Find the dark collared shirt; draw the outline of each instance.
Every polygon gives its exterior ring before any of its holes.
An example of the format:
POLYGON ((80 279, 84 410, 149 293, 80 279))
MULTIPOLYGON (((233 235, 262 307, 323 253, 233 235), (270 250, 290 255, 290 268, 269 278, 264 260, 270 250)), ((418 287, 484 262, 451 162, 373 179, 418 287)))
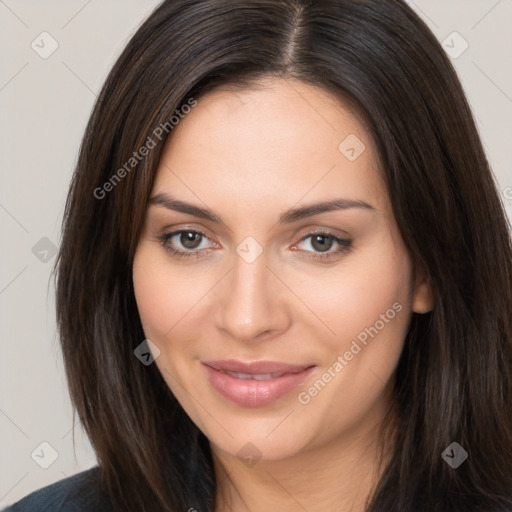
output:
POLYGON ((99 477, 99 468, 96 466, 33 492, 19 501, 6 508, 3 512, 113 512, 108 497, 100 490, 99 477))

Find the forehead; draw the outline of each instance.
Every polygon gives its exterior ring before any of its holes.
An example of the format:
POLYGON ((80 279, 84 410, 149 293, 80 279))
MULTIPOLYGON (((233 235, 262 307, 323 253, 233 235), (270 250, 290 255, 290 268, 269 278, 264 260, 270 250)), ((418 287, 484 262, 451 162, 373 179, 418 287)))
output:
POLYGON ((269 79, 247 89, 217 88, 198 98, 198 103, 173 129, 167 141, 159 164, 154 188, 155 192, 179 190, 188 198, 234 199, 233 195, 261 209, 261 201, 278 202, 283 206, 303 200, 344 196, 350 199, 372 200, 378 209, 384 208, 386 202, 385 191, 375 164, 375 154, 370 136, 355 114, 333 95, 318 87, 287 79, 269 79))

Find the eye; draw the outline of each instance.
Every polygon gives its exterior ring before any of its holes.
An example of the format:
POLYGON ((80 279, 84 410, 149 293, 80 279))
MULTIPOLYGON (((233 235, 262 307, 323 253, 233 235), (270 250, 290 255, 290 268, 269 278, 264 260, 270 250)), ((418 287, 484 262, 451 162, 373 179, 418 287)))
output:
POLYGON ((193 230, 184 229, 161 235, 163 236, 158 237, 165 250, 178 257, 186 257, 195 255, 199 258, 200 253, 210 253, 210 249, 202 247, 204 240, 209 240, 204 233, 193 230))
POLYGON ((308 242, 305 245, 310 247, 314 250, 303 249, 308 253, 307 257, 316 260, 323 260, 338 257, 345 253, 349 252, 352 242, 351 240, 340 238, 331 233, 324 231, 317 231, 319 232, 310 233, 302 237, 298 245, 304 242, 308 242))
MULTIPOLYGON (((160 242, 166 251, 179 258, 185 258, 195 255, 197 258, 209 255, 212 251, 205 242, 208 240, 216 245, 203 233, 199 231, 187 229, 182 229, 170 233, 166 233, 158 237, 160 242)), ((308 234, 302 237, 296 246, 303 244, 313 249, 301 248, 306 253, 306 257, 313 260, 325 260, 338 257, 348 252, 351 248, 352 241, 347 239, 340 238, 331 233, 324 231, 318 231, 308 234)), ((291 250, 297 250, 294 246, 291 250)))

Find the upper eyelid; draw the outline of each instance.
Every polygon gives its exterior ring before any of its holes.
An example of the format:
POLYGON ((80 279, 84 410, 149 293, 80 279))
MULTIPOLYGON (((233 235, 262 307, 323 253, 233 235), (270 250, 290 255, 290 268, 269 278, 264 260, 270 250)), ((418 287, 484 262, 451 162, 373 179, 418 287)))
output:
MULTIPOLYGON (((315 235, 321 234, 322 235, 332 237, 339 244, 338 240, 347 240, 351 241, 351 237, 347 235, 337 235, 329 230, 324 228, 314 228, 309 230, 305 233, 300 236, 297 242, 293 243, 296 245, 315 235), (342 237, 347 236, 347 239, 342 237)), ((175 236, 184 232, 192 232, 198 234, 204 238, 208 239, 216 245, 218 245, 218 243, 200 229, 192 228, 182 228, 173 230, 161 235, 167 239, 171 239, 175 236)), ((208 250, 206 249, 198 249, 198 251, 208 250)), ((191 250, 188 252, 192 252, 195 250, 191 250)))
POLYGON ((167 232, 164 232, 162 236, 167 238, 168 239, 169 239, 177 235, 185 232, 186 233, 190 232, 198 234, 204 238, 205 238, 216 244, 218 244, 212 238, 201 230, 194 228, 181 228, 179 229, 171 230, 167 232))
MULTIPOLYGON (((353 238, 347 231, 338 228, 326 227, 319 224, 315 226, 313 223, 312 227, 302 228, 299 230, 293 230, 302 232, 299 238, 321 232, 337 238, 353 238)), ((198 227, 194 227, 193 225, 185 225, 187 226, 174 228, 166 227, 160 230, 164 234, 168 234, 186 231, 196 232, 214 241, 216 237, 208 235, 209 229, 202 226, 198 227)))
MULTIPOLYGON (((299 241, 293 245, 295 246, 303 242, 308 239, 310 239, 315 235, 327 236, 332 238, 336 244, 341 246, 352 245, 352 238, 350 237, 344 238, 341 236, 336 235, 328 231, 324 230, 320 230, 316 231, 312 231, 300 237, 299 241), (342 242, 347 242, 347 244, 342 242)), ((306 252, 311 252, 310 250, 306 252)))

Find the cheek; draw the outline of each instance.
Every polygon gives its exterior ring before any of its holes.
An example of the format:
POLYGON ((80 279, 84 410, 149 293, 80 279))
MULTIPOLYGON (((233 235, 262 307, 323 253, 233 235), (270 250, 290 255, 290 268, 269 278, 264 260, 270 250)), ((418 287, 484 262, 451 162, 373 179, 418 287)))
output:
POLYGON ((342 432, 364 424, 373 425, 378 423, 385 411, 392 379, 402 348, 410 317, 409 268, 407 260, 398 260, 392 257, 386 258, 381 251, 378 263, 356 270, 355 266, 351 267, 350 275, 344 275, 327 288, 329 299, 315 303, 320 317, 324 318, 334 334, 322 336, 318 344, 321 357, 321 366, 315 380, 311 381, 298 396, 302 414, 303 431, 318 432, 314 443, 321 443, 337 436, 342 432), (322 427, 318 426, 321 418, 332 418, 331 422, 322 422, 322 427))
MULTIPOLYGON (((328 281, 317 282, 316 291, 309 296, 311 306, 332 330, 322 337, 323 350, 322 367, 317 378, 323 382, 315 381, 302 397, 302 403, 314 403, 323 412, 342 409, 351 413, 338 420, 345 426, 364 417, 379 403, 387 385, 391 380, 402 350, 409 323, 412 297, 411 293, 412 267, 406 250, 397 250, 391 242, 382 242, 375 251, 367 251, 363 256, 359 254, 335 273, 331 273, 328 281)), ((339 424, 335 421, 332 429, 339 428, 339 424)))
POLYGON ((164 253, 162 256, 154 247, 146 247, 142 243, 135 256, 133 267, 133 277, 135 296, 139 313, 146 336, 150 339, 154 339, 159 344, 175 330, 179 329, 183 320, 190 321, 194 316, 194 309, 199 303, 205 292, 197 281, 192 287, 189 280, 177 268, 171 269, 164 253))
POLYGON ((381 316, 384 314, 385 330, 390 331, 402 332, 408 321, 406 312, 411 309, 412 296, 411 292, 412 268, 409 257, 405 250, 397 250, 391 242, 383 241, 373 250, 369 250, 362 254, 355 254, 338 268, 318 277, 315 286, 311 286, 311 282, 305 280, 303 291, 311 308, 331 330, 331 344, 333 348, 339 349, 377 322, 377 328, 382 327, 381 316), (400 314, 396 314, 396 309, 400 309, 400 314), (393 308, 394 303, 399 305, 393 308))
MULTIPOLYGON (((370 253, 355 264, 350 266, 350 272, 344 273, 328 288, 328 299, 324 299, 323 314, 335 334, 327 338, 329 354, 324 361, 323 372, 330 373, 325 378, 334 384, 328 384, 330 391, 319 393, 315 400, 317 406, 326 410, 342 408, 351 411, 351 420, 364 417, 378 402, 394 373, 403 345, 410 319, 412 297, 411 292, 412 268, 409 257, 405 251, 397 251, 392 244, 382 244, 381 250, 370 253)), ((318 388, 323 389, 321 383, 318 388)), ((312 390, 313 395, 318 392, 312 390)))

